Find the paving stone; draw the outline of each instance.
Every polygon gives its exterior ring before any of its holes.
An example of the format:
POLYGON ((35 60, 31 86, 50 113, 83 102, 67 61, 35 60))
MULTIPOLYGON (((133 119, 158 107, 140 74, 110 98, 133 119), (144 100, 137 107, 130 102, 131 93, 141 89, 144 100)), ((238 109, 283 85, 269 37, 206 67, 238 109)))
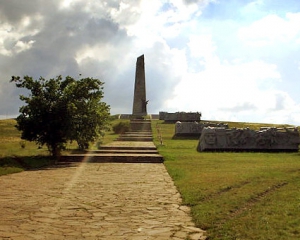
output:
POLYGON ((1 214, 0 225, 0 239, 20 240, 37 239, 55 239, 59 240, 78 239, 99 239, 104 240, 108 239, 149 240, 184 239, 188 236, 192 239, 205 239, 202 229, 195 228, 190 216, 188 207, 181 206, 181 198, 163 164, 141 163, 130 164, 126 163, 78 163, 70 165, 55 167, 43 170, 29 171, 0 177, 1 190, 0 195, 0 210, 1 214))

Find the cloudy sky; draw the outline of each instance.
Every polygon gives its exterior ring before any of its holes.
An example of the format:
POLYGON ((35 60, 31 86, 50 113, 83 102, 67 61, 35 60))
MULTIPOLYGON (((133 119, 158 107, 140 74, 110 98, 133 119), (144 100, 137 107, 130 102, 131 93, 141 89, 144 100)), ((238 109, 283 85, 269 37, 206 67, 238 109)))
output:
POLYGON ((105 100, 111 107, 111 113, 131 113, 132 107, 136 58, 144 53, 145 59, 148 113, 186 111, 201 111, 203 119, 210 120, 300 124, 300 0, 152 0, 21 0, 0 0, 0 113, 1 117, 17 116, 19 107, 23 104, 19 100, 19 90, 9 81, 12 75, 52 78, 58 75, 77 77, 81 76, 98 78, 105 82, 104 88, 105 100))

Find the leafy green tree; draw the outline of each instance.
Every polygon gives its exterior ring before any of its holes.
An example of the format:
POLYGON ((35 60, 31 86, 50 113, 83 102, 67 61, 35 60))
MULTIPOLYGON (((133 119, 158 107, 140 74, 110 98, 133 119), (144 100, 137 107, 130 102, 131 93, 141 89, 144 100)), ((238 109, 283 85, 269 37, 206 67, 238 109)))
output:
POLYGON ((106 103, 102 102, 103 94, 103 83, 99 79, 89 78, 84 78, 77 80, 69 76, 64 79, 60 76, 47 80, 41 77, 39 80, 35 80, 31 77, 25 76, 22 78, 13 76, 10 82, 14 82, 18 88, 23 88, 30 91, 29 96, 20 95, 20 99, 27 104, 19 109, 21 114, 17 117, 17 129, 22 131, 22 138, 30 141, 34 141, 40 145, 46 145, 53 156, 58 157, 68 141, 77 141, 79 148, 84 149, 89 147, 89 143, 95 141, 102 135, 108 123, 110 107, 106 103))

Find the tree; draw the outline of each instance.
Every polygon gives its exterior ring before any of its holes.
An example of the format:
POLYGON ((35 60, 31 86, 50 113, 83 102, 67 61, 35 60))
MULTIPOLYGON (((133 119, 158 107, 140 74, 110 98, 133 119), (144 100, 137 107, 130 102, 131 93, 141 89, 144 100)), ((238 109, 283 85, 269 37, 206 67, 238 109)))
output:
POLYGON ((26 140, 33 141, 40 145, 46 145, 53 156, 57 158, 67 142, 76 140, 80 149, 88 148, 90 142, 96 141, 102 134, 103 130, 105 130, 108 122, 110 107, 105 103, 101 101, 103 97, 103 83, 99 79, 89 78, 84 78, 76 80, 68 75, 64 80, 61 76, 48 80, 41 78, 34 81, 32 77, 26 76, 22 78, 13 76, 10 82, 14 82, 18 88, 23 88, 30 91, 29 96, 20 95, 20 99, 27 104, 19 109, 21 114, 17 117, 17 129, 22 131, 21 138, 26 140))

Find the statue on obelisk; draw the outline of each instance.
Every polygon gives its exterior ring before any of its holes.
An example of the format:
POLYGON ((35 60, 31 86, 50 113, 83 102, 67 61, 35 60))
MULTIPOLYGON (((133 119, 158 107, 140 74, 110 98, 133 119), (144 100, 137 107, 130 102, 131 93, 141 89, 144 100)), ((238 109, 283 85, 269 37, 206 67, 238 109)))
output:
POLYGON ((148 102, 146 99, 146 91, 145 76, 144 55, 141 55, 141 56, 137 58, 136 66, 135 81, 134 94, 133 107, 133 111, 132 113, 133 117, 142 117, 147 115, 147 106, 148 102))

